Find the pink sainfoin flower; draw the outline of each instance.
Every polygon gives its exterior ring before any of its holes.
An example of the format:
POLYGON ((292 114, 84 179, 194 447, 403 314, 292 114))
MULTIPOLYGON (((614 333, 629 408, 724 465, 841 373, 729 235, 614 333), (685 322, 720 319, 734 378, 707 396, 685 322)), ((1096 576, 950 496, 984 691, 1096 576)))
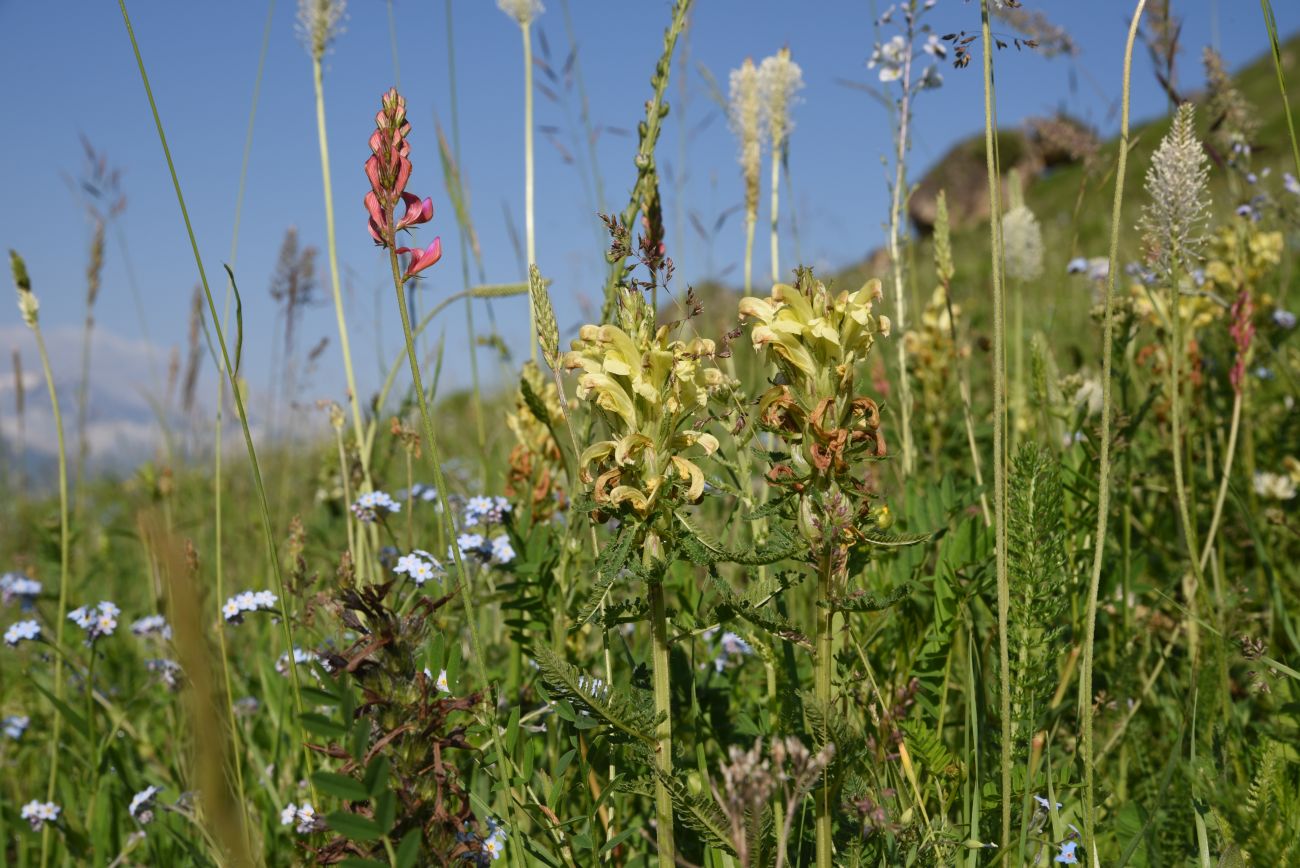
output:
POLYGON ((441 258, 441 243, 438 237, 425 248, 396 246, 397 232, 429 221, 433 215, 433 201, 405 191, 412 167, 409 158, 410 145, 407 139, 411 127, 406 117, 406 101, 392 88, 382 96, 380 111, 376 115, 376 129, 368 141, 372 154, 365 163, 365 171, 372 188, 363 200, 369 216, 368 228, 376 243, 383 247, 394 247, 397 254, 410 254, 404 278, 410 278, 436 263, 441 258), (405 210, 400 220, 394 221, 396 207, 400 200, 405 210))
POLYGON ((1230 311, 1231 323, 1229 333, 1237 348, 1236 359, 1230 373, 1230 380, 1235 393, 1240 394, 1245 374, 1250 349, 1256 329, 1253 323, 1254 305, 1248 290, 1242 290, 1233 304, 1230 311))

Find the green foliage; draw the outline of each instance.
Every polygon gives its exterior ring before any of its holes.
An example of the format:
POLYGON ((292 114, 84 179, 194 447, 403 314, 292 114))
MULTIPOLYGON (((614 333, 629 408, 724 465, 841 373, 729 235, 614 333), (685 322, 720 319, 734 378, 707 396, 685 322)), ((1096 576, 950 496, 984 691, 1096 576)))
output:
POLYGON ((1056 685, 1064 631, 1063 617, 1071 589, 1067 572, 1062 490, 1057 459, 1037 445, 1025 445, 1012 462, 1009 486, 1008 564, 1011 603, 1010 622, 1012 731, 1017 755, 1027 756, 1029 741, 1056 685))

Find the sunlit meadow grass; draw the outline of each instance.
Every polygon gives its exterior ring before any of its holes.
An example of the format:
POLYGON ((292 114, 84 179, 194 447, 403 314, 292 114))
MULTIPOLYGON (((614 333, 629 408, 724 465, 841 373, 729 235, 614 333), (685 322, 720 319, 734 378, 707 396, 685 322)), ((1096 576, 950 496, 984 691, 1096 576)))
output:
MULTIPOLYGON (((645 101, 627 207, 605 217, 607 276, 599 319, 558 323, 534 234, 532 70, 555 71, 531 55, 540 2, 501 0, 503 37, 517 24, 524 46, 527 272, 508 285, 471 282, 480 255, 464 179, 488 168, 465 163, 453 101, 450 134, 406 114, 406 92, 387 91, 335 149, 366 155, 345 188, 368 186, 364 207, 334 208, 330 170, 323 171, 329 277, 349 389, 295 423, 306 435, 283 438, 250 395, 250 381, 292 401, 306 365, 331 347, 297 348, 295 319, 316 289, 315 251, 287 235, 273 286, 284 342, 274 371, 247 369, 236 217, 222 305, 192 233, 198 286, 188 368, 211 362, 221 379, 212 401, 181 388, 181 416, 159 407, 160 455, 119 483, 84 470, 93 316, 116 205, 95 205, 74 438, 65 441, 53 371, 40 333, 43 263, 10 254, 20 313, 35 335, 59 430, 57 495, 32 495, 13 465, 0 542, 0 717, 2 865, 673 865, 730 868, 932 865, 1278 866, 1300 864, 1300 497, 1300 423, 1294 245, 1300 236, 1300 158, 1286 94, 1300 45, 1280 41, 1266 0, 1260 43, 1272 56, 1235 80, 1206 52, 1208 87, 1155 123, 1131 130, 1128 98, 1138 33, 1168 70, 1169 5, 1136 1, 1124 50, 1121 137, 1038 179, 997 128, 997 88, 1016 87, 1002 29, 1038 51, 1064 38, 1015 3, 902 3, 883 13, 864 55, 891 115, 886 250, 871 266, 836 276, 778 267, 783 232, 779 193, 800 99, 815 100, 790 49, 760 45, 729 81, 744 229, 704 236, 744 251, 745 292, 683 287, 668 247, 655 154, 691 2, 674 2, 645 101), (908 232, 910 129, 944 75, 979 77, 985 97, 978 153, 983 214, 966 212, 969 190, 941 192, 927 233, 908 232), (374 397, 355 393, 334 236, 367 233, 384 252, 403 335, 374 397), (532 327, 531 359, 506 381, 454 395, 439 388, 444 352, 421 337, 452 307, 491 298, 532 327), (417 311, 411 282, 456 266, 465 288, 417 311), (766 153, 773 282, 752 270, 766 153), (421 195, 437 161, 452 196, 452 225, 421 195), (217 432, 210 465, 185 456, 194 435, 170 419, 217 432), (219 447, 233 412, 248 461, 219 447), (458 231, 458 266, 446 262, 440 232, 458 231)), ((321 165, 329 167, 322 57, 345 19, 341 0, 302 0, 299 18, 313 77, 321 165)), ((125 32, 151 110, 148 57, 122 4, 125 32)), ((162 159, 171 169, 166 117, 155 113, 162 159)), ((183 179, 172 170, 179 215, 189 230, 183 179)), ((349 14, 401 16, 394 3, 349 14)))

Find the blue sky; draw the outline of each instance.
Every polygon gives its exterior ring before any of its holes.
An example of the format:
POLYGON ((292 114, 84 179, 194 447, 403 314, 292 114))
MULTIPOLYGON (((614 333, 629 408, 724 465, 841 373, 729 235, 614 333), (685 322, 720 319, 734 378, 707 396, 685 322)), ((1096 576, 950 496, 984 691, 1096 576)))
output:
MULTIPOLYGON (((149 346, 129 290, 126 260, 115 240, 109 245, 97 321, 124 349, 117 368, 96 366, 96 377, 112 376, 148 387, 150 354, 160 370, 173 346, 183 345, 196 273, 117 4, 0 2, 0 124, 11 132, 0 140, 5 196, 0 211, 0 244, 24 253, 43 306, 42 323, 61 336, 54 361, 66 383, 75 378, 89 226, 67 181, 82 173, 81 133, 121 168, 129 205, 119 224, 142 299, 149 346)), ((882 241, 888 189, 880 159, 890 148, 889 120, 879 103, 840 81, 875 82, 865 63, 875 38, 873 20, 884 4, 833 1, 699 0, 685 41, 686 65, 676 64, 658 162, 678 180, 664 187, 670 253, 678 265, 677 289, 712 274, 739 280, 743 224, 734 214, 710 247, 684 219, 693 211, 705 225, 742 199, 735 147, 701 69, 725 87, 728 71, 749 55, 759 59, 788 44, 806 79, 790 153, 794 200, 783 191, 783 214, 796 216, 803 259, 826 270, 861 260, 882 241)), ((137 0, 129 4, 210 277, 218 283, 229 249, 241 155, 267 4, 248 0, 214 3, 137 0)), ((305 243, 325 244, 310 64, 295 34, 296 3, 278 0, 253 144, 236 273, 244 295, 249 371, 266 368, 275 334, 267 286, 284 230, 294 224, 305 243)), ((395 79, 386 0, 351 0, 345 30, 327 59, 325 87, 344 285, 361 391, 372 391, 401 339, 383 257, 369 242, 362 207, 366 142, 379 96, 395 79)), ((463 162, 489 282, 518 280, 522 273, 506 220, 523 227, 522 66, 518 28, 489 0, 452 0, 463 162)), ((1114 130, 1123 39, 1130 3, 1111 0, 1025 0, 1070 31, 1082 51, 1077 58, 1048 60, 1012 49, 998 56, 999 111, 1004 125, 1064 108, 1108 133, 1114 130)), ((575 45, 595 124, 635 130, 670 4, 575 0, 564 2, 552 0, 537 23, 557 67, 575 45)), ((445 0, 395 0, 402 91, 408 99, 415 170, 409 189, 433 197, 438 213, 420 241, 442 234, 446 255, 421 286, 426 305, 462 287, 456 224, 442 183, 433 120, 451 121, 445 0)), ((537 139, 538 258, 553 287, 562 326, 571 329, 600 297, 604 250, 580 165, 566 165, 543 131, 537 139)), ((1183 83, 1200 84, 1199 48, 1214 39, 1233 67, 1264 52, 1266 41, 1258 4, 1200 1, 1175 4, 1184 21, 1183 83)), ((918 174, 955 140, 981 128, 982 102, 978 70, 944 70, 945 85, 918 102, 912 162, 918 174)), ((325 304, 308 312, 299 347, 329 336, 331 342, 304 400, 344 397, 333 309, 325 304)), ((635 138, 604 132, 596 145, 608 210, 623 208, 632 179, 635 138)), ((526 354, 526 300, 496 302, 495 320, 517 360, 526 354)), ((927 18, 938 32, 978 29, 978 3, 941 0, 927 18)), ((469 377, 462 314, 448 315, 446 381, 462 385, 469 377)), ((1164 111, 1164 101, 1142 52, 1135 63, 1134 114, 1138 118, 1164 111)), ((13 305, 0 307, 0 350, 22 349, 28 371, 36 364, 13 305)), ((536 122, 569 147, 572 113, 538 93, 536 122)), ((1275 3, 1282 32, 1300 30, 1300 3, 1275 3)), ((766 242, 756 245, 755 274, 767 274, 766 242)), ((787 231, 782 263, 794 265, 794 246, 787 231)), ((484 370, 499 370, 482 350, 484 370)))

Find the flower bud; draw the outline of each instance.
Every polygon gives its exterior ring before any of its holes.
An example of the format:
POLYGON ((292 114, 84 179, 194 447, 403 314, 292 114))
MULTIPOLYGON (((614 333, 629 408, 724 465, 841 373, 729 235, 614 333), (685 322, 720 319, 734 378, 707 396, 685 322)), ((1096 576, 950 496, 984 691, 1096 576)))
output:
POLYGON ((35 328, 38 319, 39 303, 32 291, 30 278, 23 259, 16 251, 10 250, 11 266, 15 285, 18 292, 18 306, 24 322, 30 328, 35 328))

